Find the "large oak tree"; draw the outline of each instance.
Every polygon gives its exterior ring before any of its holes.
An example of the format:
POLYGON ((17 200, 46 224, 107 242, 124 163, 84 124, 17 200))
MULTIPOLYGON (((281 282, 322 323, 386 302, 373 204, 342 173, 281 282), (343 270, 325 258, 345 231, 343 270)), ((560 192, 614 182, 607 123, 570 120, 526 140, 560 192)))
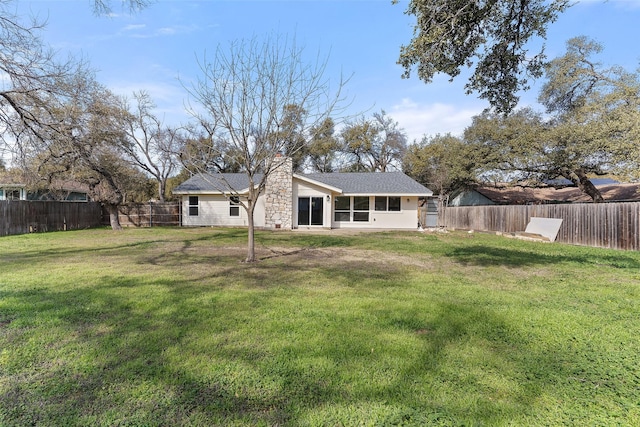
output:
POLYGON ((541 76, 545 60, 542 48, 532 52, 530 41, 545 37, 547 27, 571 4, 570 0, 410 0, 406 13, 416 17, 413 37, 408 45, 402 46, 398 63, 405 67, 404 77, 409 77, 414 69, 420 79, 428 83, 439 73, 448 74, 452 79, 460 74, 463 68, 474 68, 466 87, 467 93, 478 92, 480 97, 488 100, 495 109, 501 112, 511 111, 518 102, 517 91, 528 88, 528 78, 541 76))
POLYGON ((637 143, 640 137, 640 74, 628 72, 619 67, 605 67, 593 58, 603 47, 583 36, 567 41, 567 52, 549 63, 546 68, 546 82, 543 87, 539 99, 547 108, 546 114, 529 109, 520 109, 509 115, 489 113, 476 117, 465 133, 467 143, 489 148, 492 155, 485 166, 487 170, 501 170, 515 177, 543 180, 564 178, 570 181, 596 202, 603 200, 599 191, 590 181, 590 177, 610 174, 637 180, 640 166, 640 148, 637 143))

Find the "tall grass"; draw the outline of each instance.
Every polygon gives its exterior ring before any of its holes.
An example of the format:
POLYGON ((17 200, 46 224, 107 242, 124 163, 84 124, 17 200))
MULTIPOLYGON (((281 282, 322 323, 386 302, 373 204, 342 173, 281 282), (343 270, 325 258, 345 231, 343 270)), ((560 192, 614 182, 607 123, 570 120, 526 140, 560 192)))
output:
POLYGON ((0 238, 0 425, 346 425, 640 425, 640 254, 519 241, 479 234, 366 233, 353 235, 287 233, 257 233, 258 264, 243 264, 246 231, 235 229, 140 229, 114 233, 105 229, 0 238))

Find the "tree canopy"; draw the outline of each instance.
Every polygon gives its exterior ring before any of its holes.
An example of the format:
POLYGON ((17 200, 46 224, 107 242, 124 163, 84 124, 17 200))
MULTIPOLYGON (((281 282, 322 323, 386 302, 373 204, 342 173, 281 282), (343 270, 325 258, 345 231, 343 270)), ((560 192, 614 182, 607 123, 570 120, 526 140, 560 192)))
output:
POLYGON ((637 143, 640 133, 640 74, 628 72, 619 67, 604 67, 592 58, 601 51, 602 46, 584 37, 578 37, 567 41, 567 52, 546 65, 546 81, 540 93, 540 102, 547 108, 546 115, 528 108, 518 110, 508 115, 489 113, 476 117, 465 133, 467 143, 489 148, 492 154, 485 162, 485 169, 502 171, 516 178, 531 178, 539 180, 547 180, 561 177, 569 180, 595 201, 602 201, 602 197, 597 188, 588 179, 593 176, 610 174, 629 179, 637 179, 640 165, 640 148, 637 143))
POLYGON ((340 151, 346 156, 342 169, 352 171, 359 171, 384 172, 400 168, 403 155, 406 149, 407 137, 404 131, 399 125, 399 123, 395 121, 383 111, 374 113, 371 118, 362 117, 345 125, 340 134, 342 141, 340 151))
POLYGON ((449 194, 454 190, 458 188, 471 186, 476 180, 478 171, 484 163, 485 156, 482 150, 464 142, 461 138, 448 134, 431 137, 426 137, 419 143, 410 144, 403 158, 403 171, 408 175, 429 188, 436 194, 443 196, 449 194))
POLYGON ((555 21, 560 13, 570 6, 571 0, 411 0, 405 13, 416 17, 413 37, 409 44, 402 46, 398 63, 405 67, 404 77, 409 77, 414 68, 419 78, 428 83, 439 73, 448 74, 452 79, 460 74, 463 67, 475 67, 466 87, 467 93, 478 92, 480 97, 488 100, 497 111, 509 112, 518 104, 517 92, 528 88, 528 78, 542 76, 545 59, 543 52, 531 53, 529 42, 536 38, 544 38, 549 24, 555 21))

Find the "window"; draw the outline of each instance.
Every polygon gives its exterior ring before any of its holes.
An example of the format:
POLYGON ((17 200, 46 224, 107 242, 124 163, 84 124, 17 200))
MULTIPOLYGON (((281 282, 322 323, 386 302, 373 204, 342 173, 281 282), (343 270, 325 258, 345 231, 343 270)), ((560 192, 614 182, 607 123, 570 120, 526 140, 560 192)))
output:
MULTIPOLYGON (((351 221, 358 222, 368 222, 370 217, 370 197, 366 196, 355 196, 353 197, 339 196, 334 198, 334 220, 337 222, 347 222, 351 221)), ((387 202, 385 197, 385 208, 387 202)))
POLYGON ((189 216, 198 216, 199 212, 199 197, 197 196, 189 196, 188 204, 188 208, 189 216))
POLYGON ((339 196, 334 198, 334 220, 337 222, 350 222, 350 197, 339 196))
POLYGON ((399 197, 389 197, 388 200, 388 210, 391 211, 401 211, 401 198, 399 197))
POLYGON ((375 211, 401 211, 401 198, 396 196, 392 197, 376 196, 375 199, 375 211))
POLYGON ((5 199, 8 200, 21 200, 21 190, 17 189, 8 189, 10 190, 5 190, 5 199))
POLYGON ((240 215, 239 197, 237 196, 231 196, 230 199, 230 206, 229 215, 232 217, 239 217, 240 215))
POLYGON ((357 196, 353 198, 353 222, 369 222, 369 204, 370 202, 369 197, 357 196))

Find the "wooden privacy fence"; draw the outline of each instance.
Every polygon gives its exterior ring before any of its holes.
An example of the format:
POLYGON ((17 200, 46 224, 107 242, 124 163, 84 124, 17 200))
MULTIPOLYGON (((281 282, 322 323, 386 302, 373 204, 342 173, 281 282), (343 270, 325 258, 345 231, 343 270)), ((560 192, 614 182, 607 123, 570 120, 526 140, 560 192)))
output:
POLYGON ((101 207, 99 203, 91 202, 66 202, 44 201, 0 201, 0 236, 23 234, 37 232, 72 230, 101 226, 101 207))
POLYGON ((446 207, 439 214, 439 224, 448 228, 511 233, 524 231, 531 217, 556 218, 564 219, 556 241, 571 244, 629 250, 640 250, 640 202, 631 203, 603 203, 497 206, 446 207))
MULTIPOLYGON (((181 224, 180 207, 180 203, 146 203, 144 204, 135 204, 123 205, 119 207, 119 219, 122 226, 127 227, 177 226, 181 224)), ((109 224, 109 214, 103 211, 103 224, 109 224)))

